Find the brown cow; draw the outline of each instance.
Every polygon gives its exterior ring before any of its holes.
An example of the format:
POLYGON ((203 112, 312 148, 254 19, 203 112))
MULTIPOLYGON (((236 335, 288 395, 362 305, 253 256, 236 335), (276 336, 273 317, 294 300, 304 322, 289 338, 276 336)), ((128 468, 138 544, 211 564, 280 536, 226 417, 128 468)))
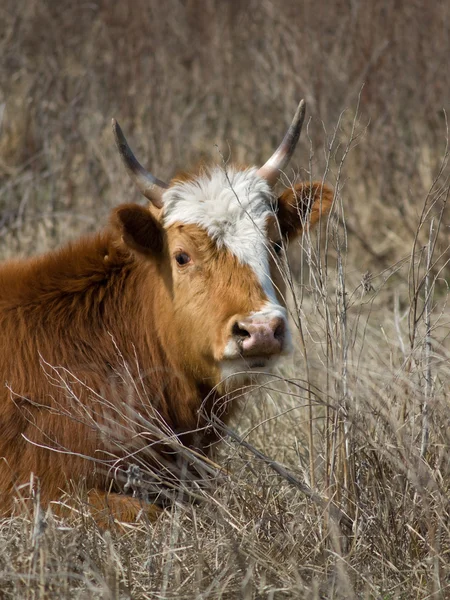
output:
POLYGON ((117 145, 131 177, 150 202, 148 209, 132 203, 116 207, 105 230, 39 257, 7 262, 0 267, 0 379, 0 512, 10 513, 17 490, 34 475, 38 478, 42 504, 58 499, 71 481, 87 486, 92 504, 103 506, 104 501, 121 520, 133 520, 141 506, 140 501, 120 493, 115 476, 118 464, 139 464, 153 468, 163 454, 165 466, 177 458, 172 446, 165 450, 157 431, 206 456, 216 436, 207 426, 212 412, 227 420, 233 409, 232 397, 256 370, 269 370, 279 357, 290 352, 290 334, 283 300, 282 243, 299 235, 306 217, 311 225, 328 212, 332 201, 332 191, 319 183, 299 183, 276 197, 272 189, 293 153, 305 115, 302 101, 280 147, 262 168, 212 167, 196 175, 181 175, 166 185, 146 172, 131 152, 117 123, 112 122, 117 145))

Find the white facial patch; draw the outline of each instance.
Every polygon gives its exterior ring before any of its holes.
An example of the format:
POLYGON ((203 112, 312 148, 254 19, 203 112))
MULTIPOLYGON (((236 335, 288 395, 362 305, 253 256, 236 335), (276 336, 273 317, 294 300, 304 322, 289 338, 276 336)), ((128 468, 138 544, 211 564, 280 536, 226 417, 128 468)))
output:
POLYGON ((270 303, 279 306, 270 276, 267 243, 267 219, 274 214, 274 198, 271 188, 266 181, 257 175, 257 169, 235 170, 230 167, 227 171, 219 167, 214 167, 208 172, 192 180, 176 183, 165 192, 163 197, 165 226, 169 226, 177 222, 197 225, 203 228, 219 247, 226 247, 238 258, 241 263, 249 265, 255 273, 270 303))

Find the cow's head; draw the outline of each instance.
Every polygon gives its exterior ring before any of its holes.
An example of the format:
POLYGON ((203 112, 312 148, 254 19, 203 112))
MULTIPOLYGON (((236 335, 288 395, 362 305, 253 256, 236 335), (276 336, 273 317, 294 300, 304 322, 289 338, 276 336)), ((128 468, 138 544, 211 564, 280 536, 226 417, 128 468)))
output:
POLYGON ((230 375, 254 369, 268 369, 277 358, 290 352, 291 342, 284 299, 283 260, 285 243, 300 234, 306 222, 311 226, 330 210, 333 195, 330 189, 320 183, 297 183, 277 197, 273 189, 280 175, 286 167, 297 142, 304 117, 304 105, 302 101, 281 145, 263 167, 242 169, 216 166, 194 175, 183 174, 167 185, 146 172, 133 155, 118 124, 113 120, 113 127, 119 151, 130 175, 141 191, 151 202, 149 209, 131 204, 118 207, 113 215, 113 223, 127 245, 140 255, 157 262, 163 272, 169 305, 165 313, 170 315, 170 323, 163 324, 167 337, 166 343, 174 344, 184 365, 192 370, 197 377, 210 379, 213 385, 230 375))

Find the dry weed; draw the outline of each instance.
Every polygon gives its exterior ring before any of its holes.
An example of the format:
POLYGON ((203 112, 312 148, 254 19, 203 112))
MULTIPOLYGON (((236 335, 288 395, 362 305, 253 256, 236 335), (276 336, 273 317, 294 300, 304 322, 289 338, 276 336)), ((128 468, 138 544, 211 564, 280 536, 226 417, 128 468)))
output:
POLYGON ((110 131, 110 117, 120 117, 140 157, 163 180, 205 157, 262 163, 272 151, 299 98, 306 97, 310 121, 296 155, 303 179, 327 179, 336 189, 333 214, 316 234, 287 249, 290 259, 285 275, 292 294, 289 301, 298 347, 291 363, 241 399, 242 408, 215 459, 229 471, 206 490, 198 490, 200 503, 176 502, 153 526, 145 522, 101 533, 86 510, 82 490, 66 498, 79 512, 71 522, 41 512, 37 495, 28 513, 0 522, 0 598, 168 598, 443 599, 450 596, 450 416, 449 267, 449 177, 446 115, 450 93, 449 3, 399 2, 384 3, 219 1, 140 0, 112 3, 101 0, 88 3, 4 0, 0 9, 0 256, 31 255, 98 227, 113 205, 137 196, 119 165, 110 131))

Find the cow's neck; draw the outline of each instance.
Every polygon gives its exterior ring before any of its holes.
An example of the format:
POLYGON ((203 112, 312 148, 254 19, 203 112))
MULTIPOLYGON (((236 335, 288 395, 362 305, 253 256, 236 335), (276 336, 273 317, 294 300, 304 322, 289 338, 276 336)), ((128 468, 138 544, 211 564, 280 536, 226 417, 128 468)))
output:
MULTIPOLYGON (((230 396, 225 396, 215 390, 217 382, 217 371, 213 365, 203 364, 202 371, 193 372, 185 359, 186 351, 179 340, 171 306, 170 286, 166 285, 168 280, 156 265, 141 266, 136 269, 148 269, 139 279, 148 282, 147 301, 142 308, 143 320, 152 324, 148 331, 148 350, 152 367, 158 372, 169 422, 177 425, 176 429, 179 434, 205 428, 209 424, 212 412, 221 418, 227 419, 231 413, 230 396)), ((185 433, 181 438, 189 445, 197 445, 196 438, 202 438, 214 442, 215 436, 210 431, 205 435, 185 433)), ((152 377, 150 373, 148 385, 152 388, 152 377)))

